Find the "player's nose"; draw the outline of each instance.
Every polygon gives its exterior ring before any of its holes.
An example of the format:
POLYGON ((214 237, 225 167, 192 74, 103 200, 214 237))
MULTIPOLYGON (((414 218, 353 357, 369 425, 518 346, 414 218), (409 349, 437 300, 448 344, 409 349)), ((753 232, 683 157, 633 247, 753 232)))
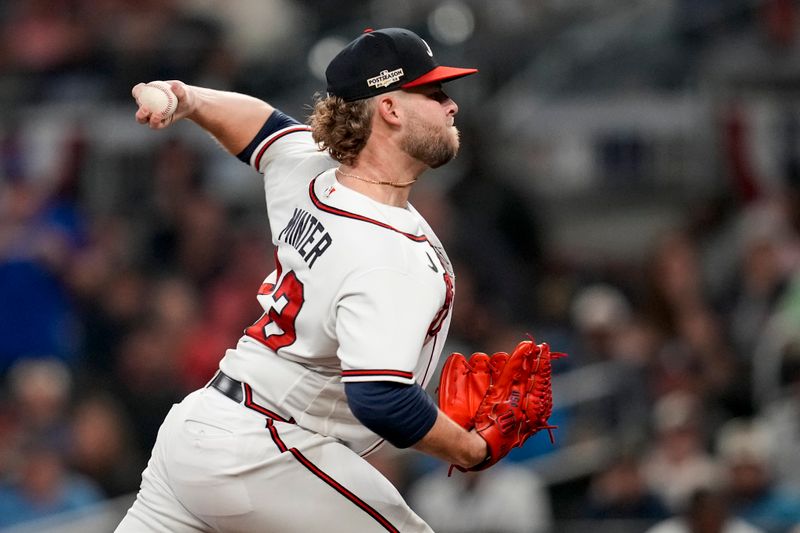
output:
POLYGON ((448 116, 455 116, 458 112, 459 108, 452 98, 448 98, 444 103, 448 116))

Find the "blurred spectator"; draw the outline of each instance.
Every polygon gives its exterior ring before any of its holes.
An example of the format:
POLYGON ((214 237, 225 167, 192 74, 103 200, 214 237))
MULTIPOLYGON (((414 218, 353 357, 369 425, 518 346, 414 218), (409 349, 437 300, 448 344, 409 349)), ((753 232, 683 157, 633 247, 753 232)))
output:
POLYGON ((647 271, 646 301, 648 317, 661 337, 661 345, 652 369, 651 385, 657 397, 678 389, 691 390, 696 394, 702 394, 712 409, 741 409, 739 403, 748 403, 749 393, 741 390, 741 380, 735 358, 720 317, 709 300, 697 243, 682 229, 667 234, 659 240, 651 258, 647 271))
POLYGON ((573 345, 567 348, 572 363, 582 367, 584 391, 592 388, 589 383, 597 383, 600 388, 593 397, 589 397, 576 408, 577 422, 573 425, 583 434, 598 436, 612 430, 618 439, 626 443, 639 442, 644 436, 643 431, 647 424, 649 399, 646 387, 646 355, 632 351, 645 348, 641 345, 634 348, 631 342, 631 329, 637 326, 632 320, 632 306, 621 290, 611 285, 598 283, 583 288, 576 293, 571 306, 571 316, 577 337, 573 345))
POLYGON ((70 437, 67 416, 72 394, 72 377, 67 367, 60 360, 50 359, 26 359, 18 361, 10 371, 8 376, 9 386, 11 393, 12 405, 19 419, 19 425, 25 440, 32 440, 64 450, 70 437))
POLYGON ((179 370, 183 388, 187 390, 203 386, 212 378, 217 369, 220 360, 229 346, 234 345, 242 330, 257 319, 260 315, 254 307, 256 302, 252 288, 258 284, 250 285, 246 291, 237 290, 232 284, 216 283, 206 298, 206 304, 196 318, 195 322, 184 333, 185 337, 181 343, 179 353, 179 370), (242 318, 242 311, 252 311, 242 318))
POLYGON ((264 243, 264 239, 255 235, 253 228, 247 227, 237 230, 231 241, 231 248, 224 268, 204 291, 205 297, 196 310, 193 320, 182 334, 184 338, 180 353, 180 370, 184 385, 189 390, 202 386, 211 378, 218 368, 219 361, 228 347, 234 344, 244 328, 256 321, 263 311, 256 298, 256 293, 266 273, 274 269, 274 256, 264 243))
POLYGON ((726 470, 728 487, 731 497, 731 506, 736 515, 761 528, 768 533, 782 533, 787 531, 793 526, 800 523, 800 492, 788 490, 775 484, 772 470, 778 466, 772 463, 773 439, 767 428, 759 426, 749 421, 734 419, 725 424, 718 435, 718 450, 726 470))
POLYGON ((3 435, 0 439, 0 483, 8 482, 11 479, 20 459, 20 454, 24 438, 24 434, 22 429, 17 410, 7 401, 4 399, 0 401, 0 435, 3 435))
POLYGON ((526 209, 523 193, 515 190, 511 183, 500 184, 496 182, 494 169, 482 168, 489 164, 482 156, 483 151, 479 146, 472 150, 465 148, 462 152, 471 154, 473 167, 450 192, 450 208, 456 216, 447 226, 453 227, 451 242, 442 241, 457 259, 471 264, 480 300, 502 319, 525 315, 530 320, 538 319, 534 296, 537 282, 542 274, 539 228, 535 219, 536 210, 526 209))
POLYGON ((763 531, 732 515, 725 494, 718 490, 710 490, 704 489, 694 492, 691 496, 686 510, 681 516, 665 520, 651 528, 645 533, 766 533, 763 531))
POLYGON ((62 1, 28 0, 29 1, 13 3, 14 9, 9 12, 1 35, 3 46, 9 53, 9 68, 32 74, 37 73, 54 73, 66 67, 73 66, 81 60, 86 59, 91 50, 91 36, 87 33, 89 28, 76 17, 71 2, 62 1))
POLYGON ((788 195, 776 194, 757 203, 751 204, 738 217, 738 231, 741 260, 740 278, 734 291, 736 298, 731 319, 731 335, 740 351, 740 357, 750 365, 753 399, 759 408, 775 398, 781 386, 780 368, 787 345, 797 339, 797 320, 793 302, 797 302, 794 279, 798 266, 798 231, 792 224, 792 207, 788 195))
POLYGON ((459 304, 454 306, 450 330, 447 341, 450 351, 457 351, 470 354, 476 351, 485 351, 490 349, 482 345, 485 339, 492 334, 500 321, 497 317, 493 316, 491 307, 484 304, 481 298, 479 284, 471 264, 454 259, 454 269, 458 271, 458 294, 459 304))
POLYGON ((785 385, 779 395, 761 411, 756 419, 755 423, 768 430, 772 437, 773 463, 773 471, 776 483, 796 490, 800 488, 800 429, 800 344, 794 343, 787 347, 787 354, 783 361, 783 372, 785 385))
POLYGON ((61 277, 67 268, 72 254, 79 243, 79 237, 71 222, 62 219, 54 205, 50 203, 46 190, 25 181, 0 184, 0 301, 9 303, 0 307, 0 373, 4 372, 16 359, 28 356, 52 355, 70 362, 76 357, 77 333, 73 306, 61 277))
POLYGON ((53 356, 74 364, 77 357, 79 331, 73 302, 65 281, 75 256, 86 243, 86 223, 79 204, 79 184, 86 161, 88 149, 85 131, 76 128, 67 132, 63 144, 56 148, 58 165, 52 176, 42 177, 29 175, 32 164, 23 151, 21 140, 16 138, 21 132, 13 129, 4 142, 3 167, 0 173, 5 174, 6 182, 0 181, 0 301, 14 303, 0 307, 0 375, 16 358, 34 356, 53 356))
POLYGON ((26 443, 22 450, 22 460, 16 475, 7 482, 0 484, 0 527, 7 526, 68 511, 80 509, 102 500, 103 495, 100 489, 87 478, 69 470, 60 451, 41 441, 31 441, 26 443))
POLYGON ((74 257, 67 279, 70 290, 76 302, 83 331, 81 377, 107 381, 116 363, 116 355, 123 340, 137 321, 147 314, 149 301, 146 297, 152 282, 146 271, 140 265, 136 257, 137 229, 141 226, 117 214, 95 216, 90 227, 88 242, 74 257))
POLYGON ((800 340, 800 311, 800 276, 795 275, 781 300, 777 309, 763 329, 752 360, 752 376, 755 400, 758 406, 762 407, 779 397, 784 385, 784 379, 782 372, 786 358, 793 352, 795 346, 800 340))
POLYGON ((132 437, 137 443, 140 450, 148 450, 152 448, 159 428, 167 411, 187 393, 181 382, 178 361, 178 345, 183 339, 170 337, 169 331, 150 320, 135 326, 123 340, 118 353, 119 358, 115 370, 115 393, 131 418, 133 431, 132 437))
POLYGON ((631 455, 622 455, 593 477, 587 496, 587 500, 585 506, 587 518, 604 519, 644 520, 653 523, 666 518, 671 514, 662 501, 648 487, 643 477, 638 459, 631 455))
POLYGON ((130 80, 177 79, 194 80, 202 71, 206 63, 222 46, 220 25, 212 18, 184 9, 177 0, 147 0, 135 2, 103 2, 102 10, 98 10, 93 1, 86 1, 87 18, 93 22, 100 42, 111 55, 107 67, 113 84, 111 88, 117 94, 130 93, 130 80))
POLYGON ((107 255, 105 250, 97 248, 95 252, 85 257, 86 262, 97 261, 94 268, 88 268, 87 272, 98 276, 90 281, 94 286, 86 289, 94 292, 85 299, 81 313, 83 323, 85 328, 84 355, 85 368, 90 379, 106 380, 112 373, 117 364, 118 355, 124 344, 125 339, 144 315, 147 308, 147 299, 142 296, 147 294, 151 282, 140 271, 127 267, 122 267, 107 255))
MULTIPOLYGON (((672 340, 674 350, 672 355, 682 352, 688 359, 684 370, 695 377, 686 381, 696 394, 702 395, 708 412, 724 409, 735 414, 741 410, 748 411, 750 403, 750 390, 745 386, 747 379, 739 366, 726 336, 721 317, 709 307, 704 307, 682 315, 677 319, 677 337, 672 340)), ((667 373, 674 363, 662 359, 660 363, 667 373)))
MULTIPOLYGON (((215 19, 227 30, 226 35, 227 39, 243 60, 251 62, 262 61, 279 62, 282 56, 294 55, 302 44, 302 39, 298 39, 298 35, 304 32, 304 24, 313 19, 312 14, 306 11, 301 2, 285 0, 238 0, 234 2, 190 0, 178 0, 182 7, 187 13, 215 19)), ((314 8, 324 9, 318 5, 314 8)))
POLYGON ((146 306, 146 312, 171 335, 180 336, 186 335, 197 321, 200 310, 197 292, 185 278, 175 276, 155 281, 152 286, 152 294, 146 306))
POLYGON ((230 254, 231 243, 228 237, 229 233, 228 222, 224 207, 217 199, 206 195, 197 195, 187 200, 179 214, 176 248, 176 264, 183 276, 187 276, 197 287, 207 288, 216 277, 220 275, 230 254))
POLYGON ((788 245, 791 234, 788 221, 783 213, 779 202, 773 201, 752 205, 739 216, 739 241, 738 246, 741 256, 738 260, 740 272, 735 289, 736 297, 730 320, 731 328, 731 335, 740 356, 748 360, 758 357, 754 351, 762 331, 771 317, 777 309, 781 296, 785 293, 792 273, 791 262, 788 256, 790 249, 788 245))
POLYGON ((706 295, 699 254, 696 245, 688 234, 681 230, 674 230, 662 236, 657 242, 646 267, 645 305, 648 317, 665 336, 675 335, 678 330, 678 322, 681 316, 687 315, 706 307, 706 295))
POLYGON ((436 531, 442 533, 545 533, 551 530, 553 525, 551 503, 542 481, 532 469, 523 465, 500 463, 490 470, 474 473, 455 473, 449 478, 444 468, 436 469, 417 480, 410 489, 408 496, 409 505, 436 531))
POLYGON ((145 250, 147 264, 154 272, 179 272, 177 249, 181 235, 182 218, 192 201, 202 194, 203 177, 201 155, 188 144, 178 139, 169 139, 153 154, 152 180, 127 185, 132 189, 139 189, 143 197, 140 203, 129 208, 139 213, 147 225, 146 234, 147 245, 145 250), (142 190, 150 185, 153 190, 142 190))
POLYGON ((75 470, 87 476, 97 483, 106 497, 115 497, 134 492, 138 488, 141 478, 141 473, 145 466, 145 460, 131 435, 131 427, 125 414, 114 397, 107 394, 95 394, 78 402, 73 411, 71 418, 71 438, 68 457, 69 463, 75 470))
MULTIPOLYGON (((34 517, 58 506, 58 475, 69 476, 57 456, 71 443, 69 461, 113 495, 125 491, 168 406, 208 378, 231 339, 260 313, 254 291, 273 265, 262 234, 254 239, 210 180, 227 178, 183 131, 146 145, 117 121, 130 120, 130 84, 139 80, 183 78, 193 83, 262 94, 292 112, 301 111, 298 84, 325 87, 304 68, 345 28, 387 23, 432 28, 453 11, 479 22, 465 42, 442 47, 443 54, 478 56, 483 87, 465 97, 486 101, 485 113, 457 118, 468 157, 455 172, 429 181, 412 200, 452 252, 459 280, 447 352, 509 349, 526 331, 571 355, 553 368, 574 378, 558 396, 552 421, 567 419, 552 447, 542 433, 508 460, 527 460, 541 448, 557 452, 588 436, 644 445, 648 451, 640 470, 630 456, 591 472, 590 493, 573 496, 598 518, 651 513, 651 496, 663 496, 677 509, 697 485, 715 484, 717 468, 705 445, 728 419, 758 411, 758 425, 771 433, 770 458, 726 458, 736 504, 758 516, 777 513, 800 485, 800 281, 798 111, 789 87, 797 59, 798 9, 795 0, 679 0, 675 2, 445 2, 325 2, 185 0, 27 0, 0 4, 0 160, 0 374, 8 384, 0 403, 0 521, 16 501, 34 517), (641 187, 618 208, 678 204, 668 215, 678 228, 657 240, 644 272, 636 261, 585 252, 588 261, 570 262, 561 237, 606 220, 605 185, 592 181, 592 131, 570 138, 553 121, 552 143, 569 147, 564 152, 531 142, 529 125, 560 105, 602 130, 623 126, 618 119, 594 117, 594 87, 606 87, 602 103, 649 91, 657 79, 701 113, 691 127, 711 126, 713 138, 658 122, 658 95, 632 127, 644 129, 643 160, 670 160, 666 174, 629 176, 641 187), (574 181, 540 196, 533 168, 563 167, 579 168, 574 181), (684 208, 709 194, 723 205, 713 219, 692 220, 684 208), (623 20, 646 20, 663 13, 663 34, 639 40, 653 25, 628 29, 623 20), (71 405, 73 385, 79 390, 111 389, 114 399, 85 398, 71 405), (516 90, 524 93, 523 105, 498 113, 516 90), (66 141, 31 149, 28 136, 66 141), (702 162, 683 155, 687 144, 702 146, 702 162), (654 435, 648 435, 645 420, 654 402, 654 435), (56 172, 34 176, 51 158, 56 172), (39 438, 44 449, 24 450, 31 438, 39 438), (663 67, 632 76, 644 63, 663 67), (724 131, 718 130, 716 110, 724 110, 724 131), (613 285, 588 283, 598 279, 617 280, 613 285), (89 117, 92 128, 74 128, 89 117), (42 458, 38 474, 30 457, 42 458)), ((720 493, 698 493, 689 514, 668 522, 681 531, 752 531, 727 517, 720 493)), ((439 490, 459 509, 493 483, 460 475, 439 490)), ((645 230, 633 227, 616 236, 634 255, 645 230)), ((408 476, 403 461, 391 456, 383 461, 387 475, 408 476)))
POLYGON ((630 302, 619 289, 609 284, 602 284, 598 283, 581 289, 575 296, 572 303, 572 321, 583 340, 579 356, 585 359, 585 364, 589 362, 609 360, 615 358, 615 337, 630 322, 632 310, 630 302))
POLYGON ((685 509, 691 495, 697 490, 717 486, 720 482, 720 467, 706 449, 706 436, 703 431, 704 425, 702 406, 698 397, 686 392, 674 392, 658 400, 653 412, 654 440, 644 458, 642 468, 648 487, 665 502, 672 512, 679 512, 685 509))

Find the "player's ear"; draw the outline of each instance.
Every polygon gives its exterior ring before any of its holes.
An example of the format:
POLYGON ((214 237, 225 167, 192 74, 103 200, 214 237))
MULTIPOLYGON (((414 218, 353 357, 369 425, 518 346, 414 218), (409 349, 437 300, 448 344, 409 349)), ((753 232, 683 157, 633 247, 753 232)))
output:
POLYGON ((376 109, 374 113, 389 125, 394 126, 401 126, 401 118, 403 114, 401 106, 401 102, 397 95, 392 93, 387 93, 376 97, 376 109))

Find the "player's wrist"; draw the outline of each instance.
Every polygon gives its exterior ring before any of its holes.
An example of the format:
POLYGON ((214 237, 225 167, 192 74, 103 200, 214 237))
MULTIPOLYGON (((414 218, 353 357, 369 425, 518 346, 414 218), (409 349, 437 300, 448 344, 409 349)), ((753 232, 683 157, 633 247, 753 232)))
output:
POLYGON ((469 469, 482 463, 489 457, 490 453, 487 442, 474 430, 469 432, 471 443, 467 460, 462 466, 469 469))
POLYGON ((185 113, 185 118, 202 125, 204 108, 207 102, 207 90, 203 88, 189 85, 184 83, 182 85, 184 96, 184 102, 186 106, 185 113))

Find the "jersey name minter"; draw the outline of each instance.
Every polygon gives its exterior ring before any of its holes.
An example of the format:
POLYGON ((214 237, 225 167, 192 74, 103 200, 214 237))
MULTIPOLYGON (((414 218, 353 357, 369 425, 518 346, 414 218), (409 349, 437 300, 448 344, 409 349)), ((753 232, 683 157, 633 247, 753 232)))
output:
POLYGON ((332 243, 332 238, 318 219, 303 209, 295 208, 294 212, 286 226, 278 235, 278 240, 282 240, 296 249, 311 269, 314 263, 328 248, 332 243))

